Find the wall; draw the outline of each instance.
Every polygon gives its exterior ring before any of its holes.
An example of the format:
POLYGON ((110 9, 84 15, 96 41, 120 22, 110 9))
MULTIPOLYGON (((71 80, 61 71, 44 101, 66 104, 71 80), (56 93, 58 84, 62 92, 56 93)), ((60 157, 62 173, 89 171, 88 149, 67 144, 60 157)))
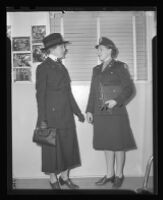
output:
MULTIPOLYGON (((35 126, 37 115, 35 95, 35 89, 33 84, 14 84, 12 88, 12 102, 13 136, 13 172, 14 176, 19 178, 26 177, 42 177, 46 176, 41 172, 41 151, 40 147, 32 143, 32 138, 33 130, 35 126)), ((143 167, 148 157, 152 152, 151 144, 152 128, 152 121, 151 117, 152 112, 151 105, 151 87, 149 83, 137 83, 136 85, 137 93, 136 97, 129 103, 127 107, 129 114, 131 125, 138 148, 138 149, 127 153, 126 159, 125 172, 126 176, 141 176, 145 173, 143 167), (145 147, 144 144, 149 144, 145 147)), ((92 126, 86 122, 83 124, 79 122, 76 118, 78 139, 79 139, 80 150, 82 162, 82 166, 71 171, 71 176, 96 176, 104 174, 105 170, 105 163, 104 156, 103 152, 95 151, 92 147, 92 136, 93 138, 92 126)), ((88 97, 89 89, 89 84, 81 85, 73 83, 72 90, 77 101, 82 111, 83 111, 84 113, 88 97)))
MULTIPOLYGON (((41 150, 39 146, 35 145, 32 141, 33 130, 35 126, 37 115, 35 93, 35 87, 34 83, 14 83, 12 86, 12 133, 13 141, 12 139, 13 167, 13 176, 16 178, 29 178, 48 177, 41 172, 41 150)), ((137 93, 134 99, 128 104, 127 108, 129 115, 131 125, 138 149, 127 153, 126 158, 126 163, 124 171, 126 176, 143 176, 145 168, 148 158, 152 153, 152 85, 150 81, 148 82, 135 82, 137 93)), ((77 128, 77 134, 79 141, 80 150, 82 162, 82 166, 72 170, 70 175, 74 177, 97 176, 103 175, 105 172, 105 161, 103 152, 95 151, 92 147, 92 136, 93 138, 92 126, 86 122, 83 124, 79 122, 75 116, 77 128)), ((15 36, 26 36, 30 35, 30 30, 31 24, 46 25, 49 27, 49 17, 47 12, 38 12, 33 14, 23 13, 15 14, 11 13, 7 23, 12 25, 13 30, 12 35, 15 36)), ((72 82, 72 91, 83 113, 86 107, 90 84, 89 82, 72 82)))

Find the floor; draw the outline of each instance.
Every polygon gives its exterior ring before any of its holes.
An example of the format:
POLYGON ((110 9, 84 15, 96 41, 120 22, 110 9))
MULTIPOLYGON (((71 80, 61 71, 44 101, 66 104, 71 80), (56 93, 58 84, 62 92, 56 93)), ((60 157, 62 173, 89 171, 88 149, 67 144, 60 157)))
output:
MULTIPOLYGON (((49 180, 47 179, 16 179, 15 182, 16 189, 51 189, 50 185, 49 184, 49 180)), ((80 189, 93 189, 97 190, 104 189, 109 190, 107 189, 112 189, 112 183, 107 183, 106 185, 102 186, 96 186, 94 183, 100 178, 72 178, 72 179, 74 183, 79 185, 80 189)), ((144 177, 126 177, 124 180, 123 184, 120 189, 124 189, 135 190, 138 188, 142 188, 143 184, 144 177)), ((153 184, 153 178, 151 177, 149 177, 148 183, 148 187, 152 192, 153 184)), ((62 186, 62 189, 69 189, 65 186, 62 186)))

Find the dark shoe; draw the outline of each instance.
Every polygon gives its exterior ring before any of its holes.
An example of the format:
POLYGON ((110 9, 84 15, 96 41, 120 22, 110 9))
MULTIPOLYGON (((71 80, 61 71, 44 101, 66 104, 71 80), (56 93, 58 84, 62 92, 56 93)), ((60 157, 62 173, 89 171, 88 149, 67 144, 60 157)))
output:
POLYGON ((112 177, 108 178, 106 177, 108 176, 105 176, 97 181, 97 182, 94 183, 97 185, 103 185, 109 182, 112 182, 113 184, 115 176, 113 175, 112 177))
POLYGON ((55 190, 56 189, 61 189, 58 181, 53 183, 52 184, 49 180, 49 182, 51 186, 51 188, 55 190))
POLYGON ((121 187, 122 184, 124 180, 124 174, 121 178, 117 176, 116 176, 114 181, 113 188, 116 188, 114 189, 121 187))
POLYGON ((67 180, 63 180, 61 176, 60 175, 59 180, 60 184, 63 185, 64 185, 64 184, 68 186, 68 188, 73 189, 78 189, 79 187, 79 186, 73 183, 69 177, 67 180))

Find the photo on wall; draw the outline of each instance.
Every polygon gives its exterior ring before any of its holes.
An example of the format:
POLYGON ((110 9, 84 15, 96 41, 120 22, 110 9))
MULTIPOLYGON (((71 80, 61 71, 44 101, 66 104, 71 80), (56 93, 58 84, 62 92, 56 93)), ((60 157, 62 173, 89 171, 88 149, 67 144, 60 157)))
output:
POLYGON ((45 37, 46 33, 46 26, 44 25, 40 25, 38 26, 32 26, 32 42, 35 43, 39 43, 43 41, 41 40, 45 37))
POLYGON ((14 53, 13 56, 13 67, 31 67, 31 54, 29 53, 14 53))
POLYGON ((30 37, 14 37, 13 40, 13 51, 30 51, 30 37))
POLYGON ((31 81, 31 69, 29 68, 19 68, 21 69, 15 68, 13 72, 14 72, 14 76, 13 74, 14 78, 14 82, 19 81, 31 81))
POLYGON ((11 38, 11 25, 7 25, 7 36, 10 40, 11 38))
POLYGON ((45 60, 47 56, 47 54, 40 49, 44 47, 43 46, 42 44, 36 44, 38 45, 33 45, 32 48, 33 62, 41 62, 45 60))

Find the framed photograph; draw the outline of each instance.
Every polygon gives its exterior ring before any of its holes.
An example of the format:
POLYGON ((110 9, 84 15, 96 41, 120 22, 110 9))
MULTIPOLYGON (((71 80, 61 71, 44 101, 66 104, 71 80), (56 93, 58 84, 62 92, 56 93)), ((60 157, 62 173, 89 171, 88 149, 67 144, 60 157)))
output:
POLYGON ((11 40, 11 25, 7 25, 7 38, 8 36, 11 40))
POLYGON ((33 62, 41 62, 45 60, 47 56, 47 54, 42 51, 41 48, 43 48, 43 45, 39 44, 41 45, 33 45, 32 48, 33 62))
POLYGON ((31 69, 29 68, 22 68, 18 69, 20 68, 15 68, 13 72, 14 72, 14 82, 19 81, 31 81, 31 69))
POLYGON ((13 40, 13 51, 30 51, 30 37, 14 37, 13 40))
POLYGON ((41 40, 45 37, 46 33, 46 26, 45 25, 41 25, 39 26, 32 26, 32 42, 35 43, 39 43, 43 41, 41 40))
POLYGON ((31 54, 29 53, 14 53, 13 56, 13 67, 31 67, 31 54))

